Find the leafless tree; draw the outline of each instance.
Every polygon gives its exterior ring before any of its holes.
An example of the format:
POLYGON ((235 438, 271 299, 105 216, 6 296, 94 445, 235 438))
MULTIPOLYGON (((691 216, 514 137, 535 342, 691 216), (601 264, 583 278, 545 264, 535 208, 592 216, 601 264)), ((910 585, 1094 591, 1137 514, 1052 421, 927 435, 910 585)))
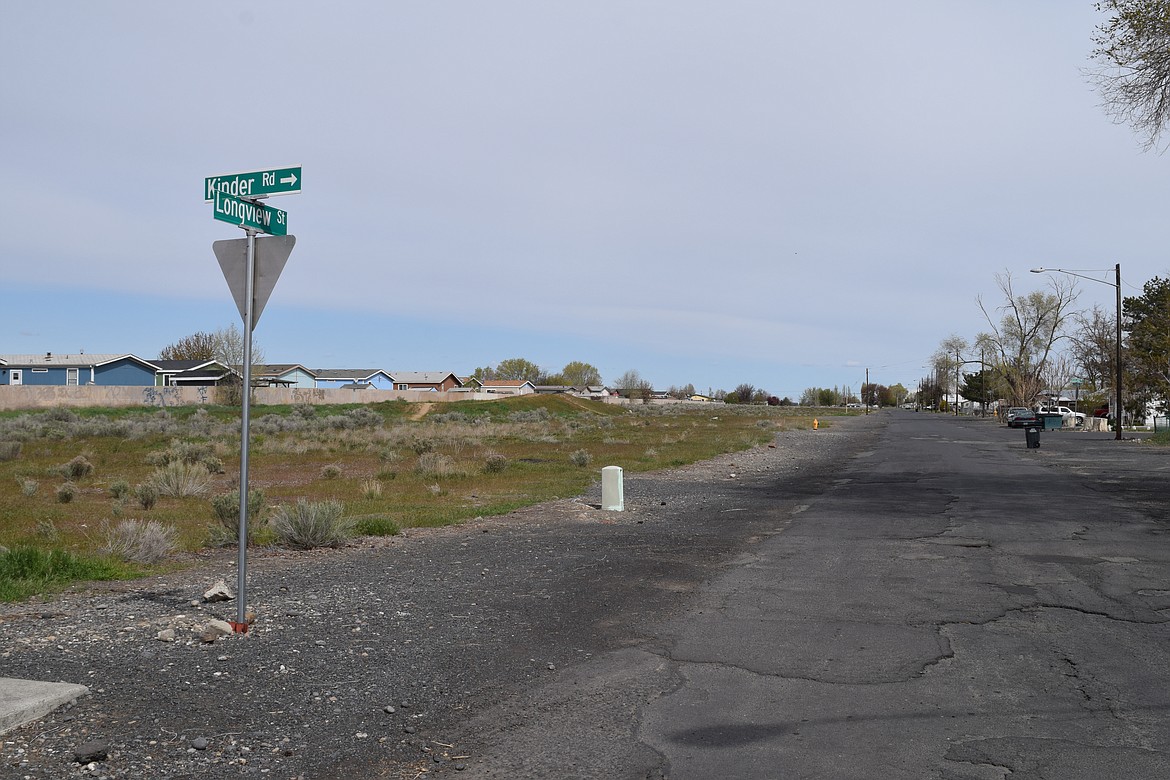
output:
POLYGON ((1110 14, 1109 20, 1098 26, 1093 41, 1096 47, 1092 55, 1100 65, 1088 73, 1104 99, 1103 108, 1117 123, 1130 125, 1139 136, 1144 150, 1155 149, 1170 118, 1170 0, 1103 0, 1095 5, 1098 10, 1110 14))
POLYGON ((1116 321, 1115 314, 1107 312, 1096 304, 1090 311, 1078 313, 1075 317, 1075 327, 1070 333, 1070 340, 1074 346, 1076 362, 1085 380, 1096 388, 1102 388, 1111 384, 1116 376, 1116 321))
POLYGON ((941 341, 931 359, 931 364, 938 379, 938 383, 945 393, 958 392, 954 385, 956 378, 956 370, 963 360, 962 355, 968 350, 969 345, 966 339, 955 334, 951 335, 941 341))
MULTIPOLYGON (((243 366, 244 360, 245 344, 244 333, 233 324, 226 328, 222 328, 211 334, 214 345, 214 358, 226 365, 238 368, 243 366)), ((251 348, 251 362, 253 366, 264 363, 264 356, 253 337, 251 348)))
POLYGON ((1075 374, 1075 362, 1068 354, 1051 354, 1040 377, 1046 389, 1049 389, 1055 393, 1060 394, 1062 390, 1068 386, 1069 382, 1075 374))
POLYGON ((991 312, 980 298, 976 300, 991 330, 978 336, 976 343, 999 364, 995 367, 1001 376, 1011 405, 1029 406, 1045 384, 1044 372, 1048 367, 1055 345, 1062 339, 1073 315, 1072 307, 1079 293, 1074 282, 1058 276, 1049 277, 1050 292, 1036 291, 1022 295, 1015 294, 1011 273, 996 276, 997 284, 1004 297, 1003 303, 991 312))

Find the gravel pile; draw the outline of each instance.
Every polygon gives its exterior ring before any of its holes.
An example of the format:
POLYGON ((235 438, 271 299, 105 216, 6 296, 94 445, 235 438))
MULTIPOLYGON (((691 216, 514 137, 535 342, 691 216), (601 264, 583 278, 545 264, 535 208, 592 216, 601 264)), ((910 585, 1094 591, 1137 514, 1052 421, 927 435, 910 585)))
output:
POLYGON ((830 429, 778 433, 774 444, 667 472, 625 476, 626 512, 602 512, 598 484, 583 497, 564 499, 451 528, 409 531, 392 538, 365 538, 341 550, 302 552, 259 550, 249 556, 248 606, 256 617, 247 634, 215 635, 208 625, 236 617, 236 601, 205 602, 201 596, 219 579, 236 586, 234 550, 199 555, 188 571, 134 582, 102 583, 42 602, 0 606, 0 676, 81 683, 92 691, 70 706, 0 737, 0 777, 25 778, 402 778, 451 774, 476 766, 474 751, 451 740, 459 725, 517 692, 603 652, 652 640, 654 629, 774 520, 739 510, 746 493, 774 492, 776 502, 792 504, 816 495, 831 479, 836 465, 881 432, 881 415, 835 421, 830 429))

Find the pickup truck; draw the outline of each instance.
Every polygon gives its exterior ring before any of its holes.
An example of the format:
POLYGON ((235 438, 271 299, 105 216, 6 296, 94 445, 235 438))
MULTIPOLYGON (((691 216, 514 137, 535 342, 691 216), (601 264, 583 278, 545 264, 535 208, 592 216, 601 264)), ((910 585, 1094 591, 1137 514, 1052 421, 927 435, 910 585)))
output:
POLYGON ((1035 411, 1039 414, 1060 414, 1066 423, 1071 420, 1076 427, 1082 427, 1085 423, 1086 415, 1080 412, 1076 412, 1065 406, 1038 406, 1035 411))

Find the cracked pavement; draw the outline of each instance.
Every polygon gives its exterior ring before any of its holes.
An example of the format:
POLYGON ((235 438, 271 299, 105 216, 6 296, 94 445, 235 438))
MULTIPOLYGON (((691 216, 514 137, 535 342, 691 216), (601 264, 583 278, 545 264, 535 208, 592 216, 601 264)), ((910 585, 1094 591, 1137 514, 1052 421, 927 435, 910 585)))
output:
POLYGON ((833 474, 819 494, 792 502, 772 486, 759 485, 749 510, 762 527, 757 538, 672 617, 646 629, 646 641, 592 659, 475 721, 485 758, 469 774, 481 777, 565 777, 694 778, 937 778, 941 780, 1085 780, 1170 777, 1170 574, 1164 479, 1170 452, 1085 432, 1045 432, 1040 450, 1027 450, 1023 434, 982 420, 898 412, 880 417, 885 427, 833 474), (506 709, 535 714, 530 723, 501 726, 492 716, 506 709))

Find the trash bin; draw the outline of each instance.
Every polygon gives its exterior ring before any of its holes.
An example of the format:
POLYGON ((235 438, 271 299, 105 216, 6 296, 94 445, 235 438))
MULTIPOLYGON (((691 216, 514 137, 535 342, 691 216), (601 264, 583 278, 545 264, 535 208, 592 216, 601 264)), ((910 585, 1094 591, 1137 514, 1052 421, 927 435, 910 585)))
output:
POLYGON ((1043 430, 1057 430, 1063 428, 1063 415, 1059 413, 1038 413, 1037 416, 1041 422, 1043 430))
POLYGON ((1035 427, 1029 427, 1025 429, 1027 448, 1039 448, 1040 444, 1040 430, 1035 427))

